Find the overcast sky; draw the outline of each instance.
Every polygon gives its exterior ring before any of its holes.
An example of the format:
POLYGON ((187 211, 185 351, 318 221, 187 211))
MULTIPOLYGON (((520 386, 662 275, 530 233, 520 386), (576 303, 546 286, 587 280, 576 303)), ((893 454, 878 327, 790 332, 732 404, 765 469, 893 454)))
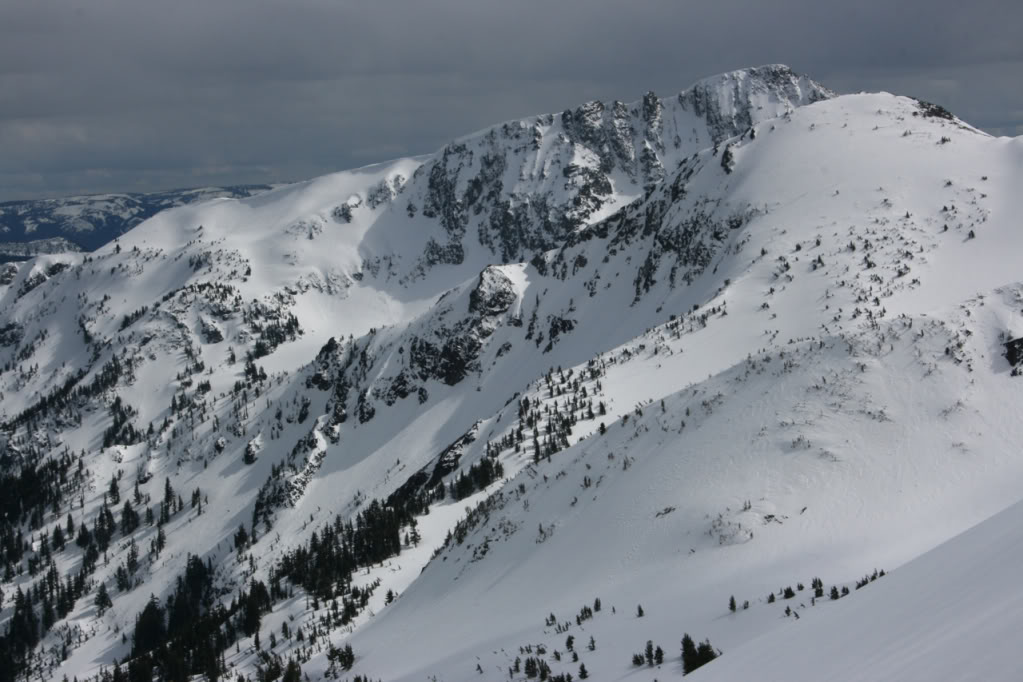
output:
POLYGON ((634 100, 650 89, 664 96, 680 91, 700 77, 745 66, 782 62, 838 91, 886 90, 939 102, 969 122, 994 134, 1023 135, 1023 3, 1019 0, 844 0, 585 0, 0 0, 0 200, 108 191, 144 191, 190 186, 295 180, 400 156, 433 151, 452 138, 503 120, 573 107, 592 98, 634 100))

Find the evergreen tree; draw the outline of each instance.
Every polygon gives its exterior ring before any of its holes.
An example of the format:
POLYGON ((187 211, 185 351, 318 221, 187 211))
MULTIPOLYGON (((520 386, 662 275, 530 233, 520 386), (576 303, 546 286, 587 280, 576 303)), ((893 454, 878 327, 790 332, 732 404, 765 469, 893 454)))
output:
POLYGON ((736 605, 736 601, 734 595, 730 597, 729 604, 729 610, 734 613, 735 612, 737 607, 736 605))
POLYGON ((525 660, 524 667, 524 672, 527 678, 532 679, 537 677, 539 672, 537 666, 535 657, 530 656, 525 660))
POLYGON ((701 666, 715 659, 718 654, 708 640, 706 640, 697 646, 697 667, 701 666))
POLYGON ((301 682, 302 676, 301 669, 297 661, 293 659, 289 659, 286 669, 282 678, 282 682, 301 682))
POLYGON ((102 616, 106 610, 112 607, 112 600, 108 593, 105 582, 101 582, 94 600, 94 603, 97 608, 99 616, 102 616))
POLYGON ((120 497, 116 473, 111 479, 108 490, 108 494, 111 504, 116 505, 120 503, 120 497))
POLYGON ((137 655, 151 650, 158 646, 164 641, 166 634, 163 611, 154 595, 151 595, 150 599, 145 607, 138 617, 133 638, 133 655, 137 655))
POLYGON ((697 668, 697 648, 695 643, 688 633, 685 633, 681 643, 681 654, 684 674, 688 674, 697 668))
POLYGON ((132 506, 130 501, 126 500, 122 509, 121 518, 121 529, 122 535, 127 536, 134 532, 137 528, 139 524, 139 516, 132 506))
POLYGON ((347 643, 341 650, 339 661, 341 666, 344 670, 349 670, 353 667, 355 659, 354 653, 351 644, 347 643))
POLYGON ((578 675, 580 679, 588 679, 589 673, 584 663, 580 663, 579 671, 579 675, 578 675))

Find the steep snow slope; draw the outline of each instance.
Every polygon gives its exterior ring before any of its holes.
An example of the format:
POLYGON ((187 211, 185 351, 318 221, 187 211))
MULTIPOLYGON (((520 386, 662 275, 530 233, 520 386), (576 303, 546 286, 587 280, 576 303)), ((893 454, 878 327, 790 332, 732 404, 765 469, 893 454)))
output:
MULTIPOLYGON (((785 604, 764 605, 769 592, 820 576, 830 584, 846 584, 870 570, 896 566, 1017 499, 1023 468, 1015 450, 1020 434, 1014 416, 1020 387, 997 357, 980 359, 999 343, 992 322, 1018 308, 1018 288, 969 306, 949 324, 924 317, 896 319, 872 330, 798 342, 756 355, 716 377, 644 406, 610 427, 514 478, 459 546, 453 543, 396 602, 354 639, 355 649, 367 655, 357 670, 390 679, 412 679, 431 672, 443 679, 471 679, 479 659, 490 676, 503 673, 526 643, 563 651, 568 633, 581 644, 594 635, 599 649, 580 655, 591 672, 606 680, 630 677, 629 655, 650 638, 673 654, 684 631, 709 639, 727 652, 782 618, 785 604), (562 624, 599 596, 605 614, 563 633, 542 625, 549 612, 562 624), (964 346, 962 364, 944 354, 966 327, 977 331, 964 346), (754 603, 750 612, 728 617, 725 606, 731 594, 754 603), (399 660, 387 655, 395 638, 405 643, 399 660), (970 361, 998 368, 970 371, 970 361), (645 606, 645 618, 635 619, 636 603, 645 606)), ((612 353, 622 383, 641 380, 663 355, 679 348, 659 329, 648 337, 648 348, 662 342, 660 353, 612 353)), ((606 372, 603 391, 615 396, 612 371, 606 372)), ((801 594, 796 603, 809 606, 809 595, 801 594)))
MULTIPOLYGON (((848 97, 807 108, 758 132, 756 141, 736 145, 731 174, 714 164, 692 178, 686 190, 695 195, 707 179, 730 186, 724 216, 747 210, 755 214, 727 244, 733 257, 719 260, 717 282, 731 281, 689 319, 682 317, 680 339, 671 327, 628 345, 624 356, 646 359, 613 364, 602 373, 602 389, 614 417, 661 398, 762 348, 786 348, 793 338, 835 349, 849 364, 844 373, 828 376, 843 363, 829 356, 796 382, 795 396, 786 398, 780 376, 742 393, 762 402, 725 410, 724 424, 696 444, 672 427, 692 418, 669 405, 650 430, 666 443, 663 464, 628 492, 605 493, 607 517, 587 511, 576 527, 565 514, 587 473, 568 474, 558 502, 519 520, 491 517, 461 564, 514 528, 525 536, 503 557, 492 550, 482 563, 430 580, 436 561, 391 612, 354 641, 360 650, 381 647, 397 633, 407 644, 401 662, 369 656, 362 671, 397 678, 417 671, 417 655, 435 662, 418 669, 454 679, 476 675, 472 658, 484 651, 553 639, 537 627, 551 604, 573 611, 597 597, 664 603, 668 608, 650 635, 680 627, 676 614, 685 609, 723 647, 743 639, 743 633, 711 626, 731 591, 766 594, 776 584, 828 574, 843 582, 874 566, 894 566, 1018 498, 1019 464, 1014 456, 1013 410, 1019 391, 1001 357, 1000 342, 1018 326, 1019 286, 1002 289, 986 307, 992 284, 1014 282, 1017 274, 1000 250, 1019 238, 1008 212, 995 220, 983 204, 1002 205, 1018 164, 1018 141, 994 140, 948 122, 921 120, 915 102, 883 95, 848 97), (679 538, 715 531, 711 543, 741 538, 770 514, 768 538, 778 518, 803 516, 791 544, 751 545, 735 569, 713 549, 703 567, 684 560, 679 538), (681 448, 724 464, 701 476, 671 473, 681 448), (656 511, 692 504, 682 527, 665 521, 667 536, 645 539, 646 532, 656 532, 656 511), (902 141, 913 147, 879 167, 875 155, 902 141), (433 622, 453 624, 415 646, 413 634, 433 622), (993 264, 977 279, 941 273, 973 272, 974 261, 993 264), (918 394, 906 388, 949 372, 961 378, 935 380, 918 394), (934 422, 969 413, 954 429, 936 429, 934 422), (878 370, 881 385, 863 391, 863 375, 878 370), (729 519, 746 498, 765 505, 729 519), (652 499, 640 513, 621 515, 634 501, 652 499), (947 153, 954 144, 977 146, 952 160, 947 153), (759 442, 781 461, 753 457, 759 442), (496 624, 479 629, 480 614, 491 614, 496 624), (539 607, 533 614, 522 608, 524 595, 539 607), (899 205, 885 193, 885 186, 898 187, 899 205), (766 491, 780 491, 786 503, 780 506, 766 491), (616 561, 623 551, 634 560, 621 567, 616 561), (760 169, 782 165, 782 173, 767 175, 760 169), (993 381, 977 387, 977 370, 993 381), (818 491, 821 476, 832 485, 818 491), (995 440, 975 443, 981 433, 995 440), (775 427, 786 435, 768 438, 775 427)), ((700 284, 696 279, 672 305, 667 266, 639 302, 592 303, 617 312, 612 328, 645 305, 646 320, 687 309, 700 284)), ((602 461, 610 452, 648 458, 652 443, 608 445, 593 470, 618 468, 602 461)), ((601 337, 599 314, 579 312, 582 343, 601 337)), ((699 412, 730 392, 699 387, 699 412)), ((775 365, 789 372, 803 360, 775 355, 775 365)), ((631 624, 604 633, 617 642, 636 629, 631 624)), ((627 668, 628 658, 616 647, 607 665, 627 668)), ((619 237, 629 229, 628 211, 620 220, 619 237)), ((529 278, 551 288, 558 278, 529 278)), ((493 665, 506 666, 514 654, 499 658, 493 665)), ((649 218, 650 208, 636 207, 636 214, 649 218)), ((539 472, 519 479, 534 484, 539 472)), ((550 365, 563 359, 553 349, 550 365)), ((615 254, 604 244, 593 251, 615 254)), ((573 263, 571 246, 562 261, 573 263)))
POLYGON ((774 679, 799 680, 906 680, 943 679, 996 681, 1019 679, 1019 664, 1014 646, 1015 636, 1023 626, 1023 609, 1017 571, 1023 549, 1019 532, 1023 524, 1023 505, 1017 504, 920 557, 854 597, 807 614, 807 618, 755 640, 699 671, 694 680, 774 679))
MULTIPOLYGON (((34 540, 24 562, 51 555, 34 535, 64 521, 95 523, 116 475, 122 498, 138 487, 137 507, 160 511, 166 483, 202 501, 128 533, 117 532, 84 597, 44 636, 33 664, 41 676, 88 675, 131 653, 130 630, 151 596, 165 600, 193 554, 215 568, 216 601, 225 606, 253 579, 275 585, 291 552, 379 501, 415 514, 400 530, 422 538, 360 568, 351 583, 372 592, 342 625, 329 602, 288 581, 261 626, 280 635, 272 654, 298 657, 311 675, 328 671, 327 642, 356 646, 356 673, 395 679, 506 676, 521 646, 544 643, 552 669, 577 674, 563 641, 571 633, 590 672, 604 680, 632 676, 630 656, 652 638, 673 657, 684 630, 728 651, 780 623, 783 606, 760 604, 778 586, 817 576, 841 585, 876 567, 895 567, 1019 498, 1018 430, 1012 418, 1020 389, 1000 345, 1020 333, 1021 281, 1014 265, 1023 145, 978 132, 933 106, 885 94, 838 97, 779 66, 710 78, 673 99, 585 106, 572 113, 505 124, 453 143, 437 154, 339 173, 239 201, 226 200, 164 212, 96 253, 46 255, 0 271, 0 357, 5 471, 63 458, 82 467, 68 473, 65 495, 19 525, 34 540), (499 461, 503 475, 448 495, 462 473, 499 461), (135 542, 145 555, 123 590, 114 576, 135 542), (100 615, 92 603, 100 580, 110 589, 114 607, 100 615), (752 601, 748 613, 725 615, 728 595, 752 601), (606 607, 591 619, 571 618, 598 596, 606 607), (283 635, 285 623, 316 633, 315 641, 283 635), (647 148, 664 171, 651 175, 641 161, 647 148), (166 548, 144 553, 162 532, 166 548), (258 539, 237 541, 239 525, 258 539)), ((226 665, 249 676, 273 662, 247 635, 223 655, 226 665)), ((61 576, 82 568, 84 550, 72 545, 52 555, 61 576)), ((38 583, 30 571, 5 578, 4 593, 38 583)), ((0 620, 14 617, 7 599, 0 620)))

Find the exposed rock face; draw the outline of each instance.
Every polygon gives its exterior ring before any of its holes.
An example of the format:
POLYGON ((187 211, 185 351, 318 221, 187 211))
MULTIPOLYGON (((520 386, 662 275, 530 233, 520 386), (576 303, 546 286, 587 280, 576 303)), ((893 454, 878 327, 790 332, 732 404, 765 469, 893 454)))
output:
POLYGON ((479 282, 470 294, 469 312, 479 316, 496 315, 506 312, 515 301, 517 297, 513 283, 498 267, 490 266, 481 272, 479 282))
POLYGON ((761 121, 784 114, 796 107, 834 96, 831 91, 784 66, 772 65, 727 73, 704 80, 675 97, 660 99, 651 92, 635 103, 592 101, 556 116, 546 115, 506 123, 450 144, 417 170, 408 187, 407 211, 411 218, 422 207, 422 214, 440 221, 448 243, 430 242, 422 260, 425 267, 463 262, 466 240, 473 235, 504 263, 527 260, 538 252, 557 247, 564 238, 664 180, 666 173, 694 152, 744 133, 761 121))

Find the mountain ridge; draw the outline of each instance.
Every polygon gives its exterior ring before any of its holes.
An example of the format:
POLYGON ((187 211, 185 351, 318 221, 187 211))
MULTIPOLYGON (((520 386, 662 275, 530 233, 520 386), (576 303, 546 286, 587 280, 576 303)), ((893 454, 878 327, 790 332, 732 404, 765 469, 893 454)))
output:
POLYGON ((178 205, 206 201, 219 197, 238 198, 270 189, 271 185, 236 185, 238 186, 176 189, 153 192, 102 193, 45 199, 12 200, 0 202, 0 233, 5 240, 16 243, 53 239, 65 239, 74 244, 77 250, 92 251, 111 241, 162 210, 178 205))
MULTIPOLYGON (((596 648, 574 652, 602 679, 629 677, 628 656, 653 636, 672 653, 682 626, 730 651, 785 622, 765 598, 778 584, 821 575, 838 586, 875 567, 891 569, 1017 500, 1023 471, 1010 452, 1019 435, 1010 414, 1020 391, 1001 344, 1012 337, 1023 295, 1013 260, 1021 140, 993 139, 924 102, 885 94, 830 96, 778 66, 735 72, 703 81, 729 103, 739 84, 764 88, 738 116, 699 116, 677 104, 668 131, 702 120, 691 144, 645 145, 650 123, 617 137, 644 114, 613 103, 532 119, 542 143, 534 150, 523 126, 501 124, 422 156, 339 173, 247 198, 173 208, 90 254, 51 254, 7 267, 0 279, 1 385, 5 475, 67 464, 67 483, 13 515, 2 537, 52 530, 66 518, 102 529, 114 488, 155 521, 113 530, 104 551, 109 561, 85 571, 93 542, 61 550, 3 545, 12 567, 55 557, 56 573, 83 573, 82 593, 24 655, 41 675, 94 675, 117 659, 168 666, 120 637, 142 612, 172 614, 171 593, 195 556, 210 566, 209 589, 193 617, 228 642, 198 663, 205 644, 170 638, 196 674, 262 675, 292 658, 313 676, 360 674, 395 679, 505 677, 531 646, 556 673, 578 673, 563 637, 597 635, 596 648), (539 195, 557 220, 500 221, 539 195), (754 601, 747 620, 718 618, 732 591, 754 601), (651 182, 635 151, 650 148, 664 172, 651 182), (101 582, 114 598, 102 615, 91 604, 101 582), (596 596, 605 612, 564 620, 596 596), (132 546, 153 547, 127 569, 132 546), (354 645, 354 668, 335 651, 354 645), (190 508, 167 491, 194 492, 190 508)), ((39 583, 28 569, 4 582, 5 593, 39 583)), ((20 623, 27 611, 4 600, 0 619, 20 623)))

